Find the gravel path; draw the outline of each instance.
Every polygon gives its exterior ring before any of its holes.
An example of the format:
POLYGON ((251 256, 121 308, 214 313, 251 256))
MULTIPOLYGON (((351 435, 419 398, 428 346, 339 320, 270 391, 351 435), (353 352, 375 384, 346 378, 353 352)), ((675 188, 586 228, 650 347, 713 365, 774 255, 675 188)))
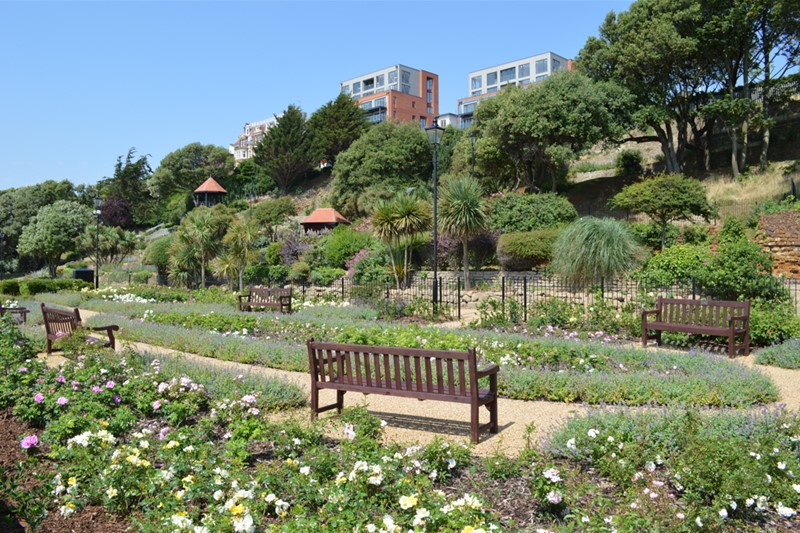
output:
MULTIPOLYGON (((379 395, 366 395, 352 392, 345 395, 345 406, 368 405, 369 411, 387 422, 387 438, 407 443, 427 443, 439 434, 457 440, 469 441, 469 405, 427 400, 423 402, 410 399, 379 395)), ((482 434, 480 443, 475 447, 475 454, 486 455, 499 452, 512 456, 525 447, 529 438, 536 442, 546 438, 551 432, 572 415, 581 413, 585 408, 581 404, 543 401, 525 401, 500 398, 498 407, 501 428, 498 434, 482 434)), ((210 366, 240 369, 244 373, 251 373, 285 380, 296 384, 310 394, 310 376, 306 373, 292 372, 220 360, 146 344, 122 341, 117 343, 117 352, 129 346, 137 351, 171 357, 180 357, 210 366)), ((736 362, 760 371, 773 380, 779 390, 780 398, 776 405, 784 405, 791 410, 800 409, 800 370, 790 370, 754 364, 755 356, 736 357, 736 362)), ((335 391, 323 390, 320 394, 320 404, 324 405, 335 402, 335 391)), ((66 360, 58 355, 50 355, 47 363, 55 367, 66 360)), ((481 409, 481 423, 488 421, 488 411, 481 409)), ((87 318, 98 313, 80 310, 82 315, 87 318)), ((306 417, 308 412, 305 408, 299 415, 306 417)), ((327 413, 320 416, 333 416, 327 413)))

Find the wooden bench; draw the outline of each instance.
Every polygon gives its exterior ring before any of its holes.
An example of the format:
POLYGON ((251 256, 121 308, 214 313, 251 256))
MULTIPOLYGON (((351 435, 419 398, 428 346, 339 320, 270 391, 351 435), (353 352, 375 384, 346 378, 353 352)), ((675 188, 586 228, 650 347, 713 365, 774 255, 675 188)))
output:
MULTIPOLYGON (((43 302, 41 306, 44 324, 47 337, 47 354, 53 353, 53 341, 70 337, 76 329, 83 327, 78 307, 71 310, 65 310, 46 306, 43 302)), ((104 331, 108 337, 108 341, 103 343, 103 347, 114 349, 115 345, 114 331, 118 331, 120 326, 114 325, 109 326, 91 327, 87 329, 94 331, 104 331)))
POLYGON ((247 295, 239 295, 238 309, 241 311, 251 311, 255 308, 272 308, 278 310, 282 313, 291 313, 292 288, 251 287, 247 295))
POLYGON ((471 441, 477 444, 481 433, 487 431, 498 433, 497 398, 497 375, 500 367, 492 363, 482 370, 478 370, 475 349, 471 347, 467 352, 318 342, 310 339, 307 343, 311 376, 311 419, 316 418, 319 413, 336 408, 340 413, 343 406, 344 394, 349 391, 367 394, 371 393, 428 400, 435 400, 471 404, 471 441), (337 392, 336 403, 327 406, 319 407, 319 393, 320 389, 331 389, 337 392), (486 406, 490 415, 490 421, 482 426, 479 422, 479 406, 486 406), (479 379, 489 377, 489 388, 479 388, 479 379))
POLYGON ((661 331, 668 331, 728 337, 728 356, 733 357, 736 351, 735 337, 743 334, 742 346, 744 355, 749 355, 749 323, 750 301, 726 301, 679 299, 658 297, 655 309, 642 311, 642 345, 646 347, 648 339, 648 330, 656 331, 655 337, 658 345, 661 345, 661 331), (655 315, 655 320, 647 320, 650 315, 655 315))
POLYGON ((27 319, 28 309, 24 307, 4 307, 0 306, 0 316, 2 316, 7 313, 8 313, 17 324, 21 324, 26 323, 27 319))

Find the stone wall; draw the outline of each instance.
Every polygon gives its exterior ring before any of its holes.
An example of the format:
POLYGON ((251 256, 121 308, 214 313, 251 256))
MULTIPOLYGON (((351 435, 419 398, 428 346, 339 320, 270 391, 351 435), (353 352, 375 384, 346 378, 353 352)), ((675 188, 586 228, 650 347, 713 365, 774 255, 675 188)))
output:
POLYGON ((771 255, 773 262, 773 274, 793 278, 800 278, 800 214, 794 211, 766 215, 762 215, 759 226, 762 249, 771 255))

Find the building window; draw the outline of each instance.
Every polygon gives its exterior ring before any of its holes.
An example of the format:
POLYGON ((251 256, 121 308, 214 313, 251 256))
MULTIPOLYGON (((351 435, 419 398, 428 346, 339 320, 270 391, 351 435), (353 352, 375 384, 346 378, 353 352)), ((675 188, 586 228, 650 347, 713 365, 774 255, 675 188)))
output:
POLYGON ((390 84, 388 87, 389 90, 397 90, 398 88, 398 84, 396 83, 392 83, 394 84, 390 84))
POLYGON ((535 81, 538 82, 539 82, 543 81, 549 77, 547 76, 549 75, 546 74, 542 75, 536 76, 535 81))
POLYGON ((421 128, 425 128, 427 124, 426 117, 420 117, 420 126, 421 128))
POLYGON ((491 72, 486 74, 486 82, 487 86, 496 85, 498 77, 497 76, 497 72, 491 72))
POLYGON ((411 90, 410 91, 411 87, 410 84, 405 83, 401 83, 401 92, 406 94, 410 94, 411 90))
POLYGON ((354 94, 362 92, 361 91, 361 82, 354 82, 353 85, 353 92, 354 94))
POLYGON ((470 117, 471 118, 462 118, 461 121, 461 125, 462 129, 466 129, 470 127, 473 121, 474 120, 470 117))
POLYGON ((547 63, 548 63, 547 59, 541 59, 536 61, 535 66, 535 70, 536 74, 542 74, 547 72, 547 63))
POLYGON ((477 91, 472 91, 470 96, 477 96, 481 95, 481 90, 475 90, 477 91))
POLYGON ((381 75, 377 75, 375 79, 375 83, 376 87, 383 87, 384 85, 385 76, 382 73, 381 75))
POLYGON ((363 80, 363 87, 364 91, 373 90, 374 90, 374 78, 371 78, 363 80))
POLYGON ((401 73, 401 83, 406 84, 410 83, 410 72, 408 71, 402 70, 401 73))
POLYGON ((560 70, 561 66, 561 64, 559 60, 553 59, 552 62, 552 67, 551 71, 554 72, 560 70))
POLYGON ((416 109, 416 101, 412 101, 412 108, 415 109, 416 109))
POLYGON ((396 105, 397 101, 397 97, 393 95, 392 100, 393 105, 396 105))
POLYGON ((386 107, 387 103, 387 101, 386 97, 382 97, 375 100, 374 101, 374 106, 377 107, 386 107))
POLYGON ((395 109, 393 112, 393 118, 396 118, 397 116, 397 112, 395 109))
POLYGON ((521 86, 530 84, 530 78, 525 78, 527 79, 523 79, 519 80, 519 85, 521 86))
POLYGON ((476 105, 474 102, 472 103, 462 105, 462 109, 461 113, 464 114, 470 114, 474 112, 475 106, 476 105))
POLYGON ((471 89, 474 90, 479 89, 482 87, 482 83, 481 76, 476 76, 471 78, 471 89))
POLYGON ((430 91, 433 89, 433 79, 431 78, 427 78, 427 90, 430 91))
POLYGON ((342 93, 346 95, 350 95, 350 85, 348 84, 342 86, 342 93))
POLYGON ((516 69, 513 67, 510 68, 501 70, 500 73, 500 79, 501 83, 506 82, 515 78, 515 73, 516 69))
POLYGON ((492 93, 497 92, 498 88, 495 86, 493 87, 488 87, 486 90, 487 93, 492 93))
POLYGON ((432 114, 433 114, 433 110, 431 106, 427 106, 427 113, 432 114))
POLYGON ((432 93, 427 93, 426 97, 427 99, 427 103, 432 103, 433 97, 432 98, 432 93))
POLYGON ((518 67, 518 78, 526 78, 530 77, 530 63, 523 63, 525 64, 520 64, 518 67))
POLYGON ((392 84, 394 83, 396 84, 398 80, 397 77, 397 70, 393 70, 388 73, 388 83, 392 84))

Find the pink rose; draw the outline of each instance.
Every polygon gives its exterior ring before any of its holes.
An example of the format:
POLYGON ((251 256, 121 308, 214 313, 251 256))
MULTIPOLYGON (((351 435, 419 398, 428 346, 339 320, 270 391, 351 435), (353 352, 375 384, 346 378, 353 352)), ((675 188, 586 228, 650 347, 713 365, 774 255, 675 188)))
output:
POLYGON ((26 450, 39 445, 38 437, 35 435, 30 435, 23 438, 20 444, 21 447, 26 450))
POLYGON ((63 406, 67 404, 69 400, 65 397, 62 396, 58 398, 56 403, 61 406, 63 406))
POLYGON ((40 403, 44 401, 44 396, 40 393, 38 393, 34 396, 34 400, 36 403, 40 403))
POLYGON ((115 385, 114 381, 110 380, 105 384, 106 388, 111 389, 113 389, 115 385))

